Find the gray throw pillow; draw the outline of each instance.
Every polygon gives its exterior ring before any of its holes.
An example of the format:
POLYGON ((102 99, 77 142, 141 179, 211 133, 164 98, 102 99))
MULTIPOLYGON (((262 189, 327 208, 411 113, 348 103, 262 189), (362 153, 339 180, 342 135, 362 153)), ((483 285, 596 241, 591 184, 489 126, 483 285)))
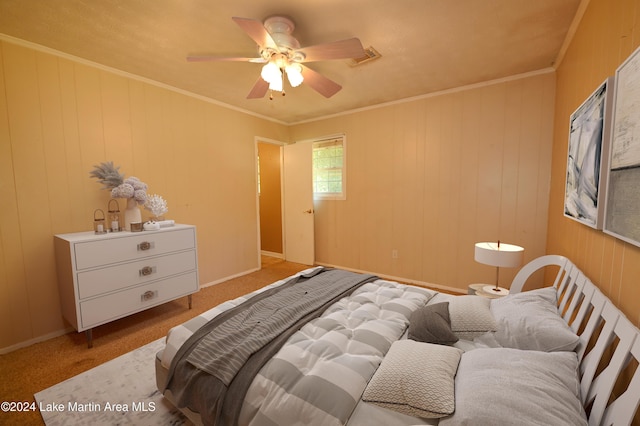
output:
POLYGON ((408 332, 408 338, 420 342, 442 344, 452 344, 458 341, 458 337, 452 332, 449 311, 449 302, 443 302, 430 305, 417 309, 411 314, 408 332))
POLYGON ((454 297, 449 302, 449 312, 451 323, 451 328, 454 334, 460 339, 471 340, 488 332, 496 330, 496 322, 490 308, 491 304, 491 300, 477 295, 463 295, 454 297))

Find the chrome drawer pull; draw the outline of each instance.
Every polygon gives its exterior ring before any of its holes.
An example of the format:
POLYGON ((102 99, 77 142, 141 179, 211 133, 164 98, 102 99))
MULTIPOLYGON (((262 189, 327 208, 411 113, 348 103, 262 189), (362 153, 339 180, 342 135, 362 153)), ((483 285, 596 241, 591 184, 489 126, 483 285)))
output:
POLYGON ((154 243, 152 242, 148 242, 144 241, 146 242, 142 242, 137 245, 137 250, 140 251, 145 251, 150 249, 154 247, 154 243))
POLYGON ((148 266, 146 266, 139 270, 139 275, 142 276, 146 276, 150 275, 155 272, 156 268, 154 267, 148 266))
POLYGON ((141 301, 143 302, 148 301, 156 297, 157 295, 157 291, 153 291, 149 290, 150 291, 147 291, 141 295, 141 301))

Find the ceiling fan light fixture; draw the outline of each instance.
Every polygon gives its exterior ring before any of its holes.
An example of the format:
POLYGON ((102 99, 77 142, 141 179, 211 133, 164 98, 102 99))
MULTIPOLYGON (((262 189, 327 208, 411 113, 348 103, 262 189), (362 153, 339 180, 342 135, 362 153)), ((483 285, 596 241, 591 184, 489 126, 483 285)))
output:
POLYGON ((285 69, 289 82, 292 87, 297 87, 302 83, 304 79, 302 73, 302 67, 298 64, 290 64, 285 67, 285 69))
POLYGON ((282 78, 281 78, 273 81, 269 82, 269 90, 281 92, 283 91, 283 82, 282 78))
POLYGON ((282 86, 282 73, 278 66, 274 62, 270 62, 262 67, 261 75, 262 79, 271 84, 277 83, 279 81, 282 86))

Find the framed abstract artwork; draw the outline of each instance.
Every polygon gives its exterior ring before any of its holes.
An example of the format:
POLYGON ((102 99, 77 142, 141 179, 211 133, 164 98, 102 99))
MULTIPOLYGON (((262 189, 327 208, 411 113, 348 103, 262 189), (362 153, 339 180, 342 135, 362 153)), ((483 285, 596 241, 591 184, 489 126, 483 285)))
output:
POLYGON ((565 216, 580 222, 595 229, 602 229, 607 178, 606 169, 608 162, 611 118, 613 103, 613 77, 609 77, 594 91, 570 117, 569 141, 565 189, 564 212, 565 216))
POLYGON ((608 168, 608 182, 604 229, 605 232, 634 245, 640 246, 640 52, 639 48, 627 59, 622 63, 616 71, 616 75, 612 129, 610 160, 608 168))

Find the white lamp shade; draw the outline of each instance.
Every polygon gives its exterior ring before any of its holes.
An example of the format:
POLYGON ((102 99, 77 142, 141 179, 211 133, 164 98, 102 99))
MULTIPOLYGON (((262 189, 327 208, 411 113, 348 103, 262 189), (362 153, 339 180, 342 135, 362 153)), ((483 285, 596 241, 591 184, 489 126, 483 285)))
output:
POLYGON ((283 83, 282 79, 277 79, 269 83, 269 88, 270 90, 282 92, 283 90, 283 83))
POLYGON ((493 242, 480 242, 475 244, 475 261, 487 265, 499 267, 517 267, 521 265, 523 261, 524 249, 519 246, 509 244, 493 242))
POLYGON ((278 81, 282 79, 282 74, 280 70, 277 65, 272 62, 265 64, 262 69, 261 74, 262 79, 269 83, 273 83, 278 81))
POLYGON ((296 87, 300 85, 303 80, 302 71, 302 67, 298 64, 290 64, 285 69, 289 82, 292 87, 296 87))

